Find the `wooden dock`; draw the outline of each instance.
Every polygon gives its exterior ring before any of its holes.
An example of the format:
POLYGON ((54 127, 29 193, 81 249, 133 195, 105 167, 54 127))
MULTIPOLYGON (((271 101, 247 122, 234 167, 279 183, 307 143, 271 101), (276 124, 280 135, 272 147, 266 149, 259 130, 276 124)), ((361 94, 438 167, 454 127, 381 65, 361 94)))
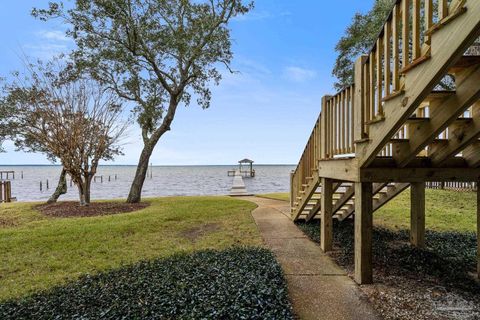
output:
POLYGON ((15 198, 12 198, 11 191, 12 191, 11 186, 11 181, 7 180, 3 180, 5 181, 0 181, 0 203, 7 203, 16 200, 15 198))
POLYGON ((253 194, 248 193, 241 173, 238 169, 234 175, 233 184, 230 192, 230 196, 250 196, 253 194))
POLYGON ((9 180, 11 175, 11 179, 15 179, 15 171, 0 171, 0 180, 9 180))

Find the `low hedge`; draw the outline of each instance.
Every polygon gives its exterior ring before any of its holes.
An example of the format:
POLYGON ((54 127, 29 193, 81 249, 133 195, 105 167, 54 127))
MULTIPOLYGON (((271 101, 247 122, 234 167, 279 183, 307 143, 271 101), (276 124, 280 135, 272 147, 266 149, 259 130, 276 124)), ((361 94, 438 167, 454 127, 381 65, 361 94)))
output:
POLYGON ((92 276, 85 276, 75 282, 21 299, 0 303, 0 319, 7 319, 292 319, 291 306, 288 299, 285 280, 281 269, 271 252, 265 249, 236 247, 222 251, 207 250, 195 253, 178 255, 168 258, 145 262, 92 276))

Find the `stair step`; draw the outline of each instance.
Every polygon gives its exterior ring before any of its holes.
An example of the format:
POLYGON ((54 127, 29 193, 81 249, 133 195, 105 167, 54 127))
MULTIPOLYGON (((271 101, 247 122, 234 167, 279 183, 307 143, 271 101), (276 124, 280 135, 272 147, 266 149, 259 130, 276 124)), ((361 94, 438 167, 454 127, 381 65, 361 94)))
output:
POLYGON ((412 117, 407 120, 407 124, 415 124, 429 122, 430 120, 430 118, 422 117, 412 117))
POLYGON ((424 101, 426 102, 438 99, 445 99, 450 97, 456 94, 456 91, 444 90, 437 90, 439 91, 434 91, 430 93, 424 101))
POLYGON ((366 125, 373 125, 384 122, 385 121, 385 117, 383 116, 377 116, 376 118, 372 120, 367 122, 366 125))
POLYGON ((480 64, 480 56, 474 55, 470 56, 463 56, 450 68, 449 72, 452 73, 457 73, 467 68, 480 64))

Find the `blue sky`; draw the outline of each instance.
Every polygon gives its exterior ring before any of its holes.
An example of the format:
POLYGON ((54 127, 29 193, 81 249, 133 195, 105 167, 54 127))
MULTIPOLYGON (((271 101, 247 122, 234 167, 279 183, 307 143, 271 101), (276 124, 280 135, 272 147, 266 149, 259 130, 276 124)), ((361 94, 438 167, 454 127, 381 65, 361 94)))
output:
MULTIPOLYGON (((235 55, 233 68, 242 73, 231 75, 226 73, 220 86, 213 88, 213 97, 210 109, 203 110, 194 104, 180 108, 172 126, 172 130, 161 139, 154 152, 151 160, 154 165, 232 164, 246 156, 262 164, 296 164, 320 110, 321 96, 334 92, 331 72, 336 56, 334 49, 335 45, 356 12, 365 12, 372 6, 373 0, 339 0, 335 1, 317 0, 256 0, 255 11, 232 22, 233 47, 235 55)), ((13 70, 20 70, 22 65, 19 56, 25 54, 31 57, 46 59, 58 53, 68 51, 74 44, 62 34, 65 27, 58 21, 45 23, 34 19, 28 14, 33 6, 44 7, 49 2, 44 0, 3 0, 0 4, 0 76, 4 76, 13 70)), ((124 156, 118 158, 113 164, 136 164, 142 145, 138 128, 133 125, 125 139, 124 156)), ((0 164, 49 164, 43 155, 14 152, 11 143, 6 143, 8 153, 0 153, 0 164)))

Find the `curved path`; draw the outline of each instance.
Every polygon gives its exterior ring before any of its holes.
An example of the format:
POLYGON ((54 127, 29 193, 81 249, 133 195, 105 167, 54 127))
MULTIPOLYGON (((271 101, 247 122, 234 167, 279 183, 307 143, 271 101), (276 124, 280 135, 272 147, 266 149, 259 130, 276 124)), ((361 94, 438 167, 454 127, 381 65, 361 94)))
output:
POLYGON ((252 213, 254 219, 266 244, 275 254, 286 276, 290 298, 296 315, 300 319, 380 319, 357 286, 337 264, 329 257, 320 251, 320 247, 308 238, 289 218, 290 210, 288 205, 285 201, 273 200, 255 197, 243 197, 241 198, 255 203, 259 206, 252 213))

